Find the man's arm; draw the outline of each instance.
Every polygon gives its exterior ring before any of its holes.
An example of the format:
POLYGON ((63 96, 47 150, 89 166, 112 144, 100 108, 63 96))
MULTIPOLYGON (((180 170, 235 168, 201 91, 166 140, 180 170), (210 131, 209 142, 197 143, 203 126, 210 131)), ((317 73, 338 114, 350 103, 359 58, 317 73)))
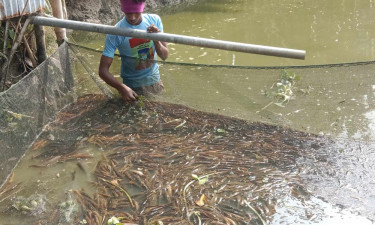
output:
MULTIPOLYGON (((162 60, 166 60, 168 58, 169 54, 169 50, 166 42, 156 41, 154 41, 155 46, 157 54, 162 60)), ((152 25, 148 27, 147 30, 148 33, 156 33, 160 32, 160 28, 159 30, 155 25, 152 25)))
POLYGON ((116 89, 121 95, 124 101, 128 103, 131 103, 137 100, 137 94, 130 88, 116 79, 109 71, 109 69, 113 61, 113 58, 102 55, 101 58, 99 68, 99 76, 109 85, 116 89))
POLYGON ((168 58, 169 54, 169 50, 166 42, 156 41, 154 41, 155 46, 157 54, 162 60, 166 60, 168 58))

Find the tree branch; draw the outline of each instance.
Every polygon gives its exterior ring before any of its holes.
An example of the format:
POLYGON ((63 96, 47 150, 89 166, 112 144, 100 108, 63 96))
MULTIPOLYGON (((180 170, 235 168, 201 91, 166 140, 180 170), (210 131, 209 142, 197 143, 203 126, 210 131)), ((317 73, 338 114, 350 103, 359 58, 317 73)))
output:
POLYGON ((2 69, 3 75, 1 89, 1 91, 4 91, 6 87, 6 81, 7 75, 9 71, 9 67, 12 61, 14 55, 16 51, 22 40, 26 30, 30 22, 31 17, 28 17, 25 22, 21 30, 19 35, 18 35, 17 39, 13 45, 10 54, 9 59, 4 65, 2 69))

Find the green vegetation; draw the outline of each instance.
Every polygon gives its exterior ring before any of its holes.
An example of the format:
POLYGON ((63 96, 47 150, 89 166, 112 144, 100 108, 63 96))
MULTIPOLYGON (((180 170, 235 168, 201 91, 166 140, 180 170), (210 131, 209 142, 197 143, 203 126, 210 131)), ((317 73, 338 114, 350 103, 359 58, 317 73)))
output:
POLYGON ((300 77, 294 73, 284 70, 282 70, 280 76, 280 80, 274 84, 272 86, 270 92, 266 94, 273 99, 273 103, 281 107, 285 107, 285 103, 286 105, 294 96, 295 86, 296 82, 300 79, 300 77))
POLYGON ((107 225, 121 225, 123 224, 119 221, 123 218, 120 217, 118 218, 114 216, 112 217, 108 220, 107 225))
POLYGON ((300 81, 300 76, 286 70, 282 70, 280 75, 280 79, 275 83, 272 85, 269 91, 265 91, 264 95, 272 99, 272 101, 271 102, 261 109, 261 111, 274 104, 280 107, 285 107, 285 106, 289 101, 295 97, 296 84, 299 79, 300 81))

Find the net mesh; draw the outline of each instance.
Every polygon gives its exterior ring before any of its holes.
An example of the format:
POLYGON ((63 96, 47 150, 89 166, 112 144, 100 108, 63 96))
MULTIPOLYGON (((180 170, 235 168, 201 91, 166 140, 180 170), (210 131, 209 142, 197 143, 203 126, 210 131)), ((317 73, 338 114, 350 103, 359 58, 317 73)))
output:
POLYGON ((35 139, 47 123, 53 121, 55 115, 60 109, 73 100, 68 94, 72 88, 73 82, 73 77, 69 68, 70 64, 67 63, 68 55, 67 48, 61 48, 45 62, 17 84, 12 86, 7 92, 2 93, 0 98, 1 106, 0 110, 1 126, 1 131, 0 140, 2 152, 0 180, 4 181, 19 159, 25 152, 28 147, 35 139))
POLYGON ((44 62, 27 76, 18 83, 12 86, 8 91, 1 93, 0 98, 1 106, 0 110, 1 126, 1 131, 0 140, 3 160, 1 160, 0 165, 1 171, 0 176, 0 180, 4 181, 16 164, 20 158, 41 133, 47 124, 54 121, 58 112, 65 107, 73 102, 80 96, 89 93, 102 93, 87 71, 82 72, 84 68, 77 59, 82 56, 69 54, 66 42, 52 55, 44 62), (82 75, 73 78, 73 73, 82 75))
POLYGON ((313 67, 277 68, 273 69, 267 68, 206 68, 198 66, 190 66, 186 67, 174 66, 164 71, 165 83, 171 88, 168 100, 180 102, 195 108, 204 109, 211 112, 242 118, 249 121, 259 121, 288 127, 317 134, 320 133, 348 138, 362 138, 373 139, 373 131, 369 128, 372 118, 368 113, 374 110, 373 106, 370 102, 374 102, 373 78, 374 64, 366 65, 343 65, 332 67, 313 67), (183 70, 176 74, 174 70, 183 70), (188 86, 187 90, 182 86, 188 86))
MULTIPOLYGON (((375 188, 367 181, 373 179, 374 170, 371 150, 374 146, 374 107, 375 87, 373 83, 375 62, 297 67, 248 67, 216 66, 159 62, 161 75, 165 88, 163 93, 145 98, 141 97, 132 105, 125 105, 116 92, 101 81, 96 73, 101 52, 66 43, 44 63, 20 82, 1 95, 1 126, 0 141, 2 158, 0 180, 5 182, 0 193, 0 217, 4 224, 14 224, 14 221, 47 224, 53 222, 64 224, 105 224, 113 215, 124 223, 141 224, 268 224, 319 222, 334 218, 367 222, 366 218, 373 219, 375 188), (365 217, 357 217, 344 210, 359 212, 365 217)), ((120 79, 120 59, 117 55, 112 65, 112 73, 120 79)))
MULTIPOLYGON (((161 78, 166 87, 163 95, 158 95, 156 100, 185 105, 198 110, 244 119, 248 121, 258 121, 295 129, 306 132, 350 139, 374 141, 373 105, 375 88, 373 83, 375 62, 365 62, 304 66, 270 67, 258 67, 205 65, 167 62, 160 62, 161 78)), ((75 46, 81 49, 82 54, 88 54, 95 58, 100 58, 101 52, 79 46, 75 46)), ((120 70, 120 65, 115 63, 113 71, 119 78, 120 70)), ((93 68, 98 68, 98 61, 91 62, 93 68)))

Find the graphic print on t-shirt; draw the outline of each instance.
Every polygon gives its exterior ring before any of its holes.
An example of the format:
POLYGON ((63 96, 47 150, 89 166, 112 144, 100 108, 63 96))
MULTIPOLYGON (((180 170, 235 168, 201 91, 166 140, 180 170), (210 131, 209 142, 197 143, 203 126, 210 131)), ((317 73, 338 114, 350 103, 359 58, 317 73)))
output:
POLYGON ((149 67, 153 64, 152 60, 154 60, 153 42, 151 40, 135 38, 132 38, 128 40, 130 45, 132 56, 135 58, 134 67, 135 70, 141 70, 149 67))

